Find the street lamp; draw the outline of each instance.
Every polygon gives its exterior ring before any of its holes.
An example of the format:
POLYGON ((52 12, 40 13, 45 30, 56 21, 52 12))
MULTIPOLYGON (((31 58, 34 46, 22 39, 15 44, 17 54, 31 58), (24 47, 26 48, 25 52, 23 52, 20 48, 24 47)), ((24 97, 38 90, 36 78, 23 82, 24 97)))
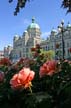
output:
POLYGON ((60 26, 57 27, 60 29, 62 36, 62 58, 64 61, 65 50, 64 37, 64 20, 62 20, 60 26))

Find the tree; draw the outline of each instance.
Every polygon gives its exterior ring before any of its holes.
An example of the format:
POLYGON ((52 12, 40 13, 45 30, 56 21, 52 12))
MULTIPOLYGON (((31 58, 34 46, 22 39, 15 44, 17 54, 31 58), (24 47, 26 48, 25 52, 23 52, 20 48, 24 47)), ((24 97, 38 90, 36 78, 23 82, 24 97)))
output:
MULTIPOLYGON (((14 12, 14 15, 18 15, 17 14, 20 10, 20 9, 25 7, 27 1, 31 1, 29 0, 17 0, 17 4, 14 12)), ((9 0, 9 3, 12 3, 13 1, 14 0, 9 0)))
POLYGON ((66 9, 67 9, 67 13, 71 12, 71 0, 63 0, 62 3, 62 7, 66 9))
MULTIPOLYGON (((32 0, 21 0, 17 0, 17 4, 14 12, 14 15, 18 15, 16 14, 21 10, 19 9, 24 8, 27 2, 28 1, 30 2, 32 0)), ((61 4, 62 8, 63 8, 67 9, 67 13, 71 12, 71 0, 62 0, 62 6, 61 4)), ((9 0, 9 3, 13 2, 13 0, 9 0)))

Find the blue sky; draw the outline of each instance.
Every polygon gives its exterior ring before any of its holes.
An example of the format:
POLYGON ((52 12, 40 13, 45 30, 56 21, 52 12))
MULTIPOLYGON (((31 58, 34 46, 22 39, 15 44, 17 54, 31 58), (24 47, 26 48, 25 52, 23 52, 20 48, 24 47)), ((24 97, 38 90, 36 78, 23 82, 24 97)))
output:
POLYGON ((61 1, 63 0, 31 0, 30 4, 28 1, 27 3, 25 7, 26 8, 23 8, 17 16, 14 16, 13 14, 16 4, 16 0, 14 0, 14 2, 10 4, 9 5, 8 0, 0 0, 0 50, 3 50, 4 46, 7 46, 9 44, 13 45, 13 39, 14 35, 18 34, 19 35, 21 36, 26 29, 27 27, 31 22, 32 17, 34 16, 41 29, 42 35, 42 37, 46 38, 47 37, 49 33, 52 29, 53 28, 57 29, 57 27, 60 23, 63 18, 65 22, 65 25, 67 25, 68 21, 69 21, 71 25, 71 13, 70 13, 66 15, 66 10, 62 8, 61 7, 61 1))

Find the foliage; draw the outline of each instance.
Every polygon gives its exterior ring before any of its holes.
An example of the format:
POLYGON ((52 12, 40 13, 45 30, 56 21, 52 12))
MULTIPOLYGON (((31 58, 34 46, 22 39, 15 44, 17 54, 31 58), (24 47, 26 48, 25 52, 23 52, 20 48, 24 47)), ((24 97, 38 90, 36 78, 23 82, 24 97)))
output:
MULTIPOLYGON (((29 0, 17 0, 17 4, 15 10, 14 15, 18 15, 16 14, 21 10, 19 9, 24 8, 27 2, 27 1, 31 1, 29 0)), ((9 0, 9 3, 13 2, 13 0, 9 0)))
POLYGON ((41 55, 42 53, 45 57, 46 58, 48 59, 46 60, 52 60, 55 56, 55 52, 52 50, 46 51, 41 49, 41 55))
POLYGON ((62 3, 62 7, 66 9, 67 9, 67 13, 71 12, 71 0, 63 0, 62 3))
MULTIPOLYGON (((25 8, 25 6, 27 2, 28 1, 32 1, 30 0, 17 0, 17 4, 15 10, 14 15, 18 15, 17 14, 20 10, 21 8, 25 8)), ((62 7, 67 9, 67 13, 71 12, 71 0, 62 0, 62 7)), ((13 0, 9 0, 9 3, 13 2, 13 0)), ((44 0, 44 2, 45 2, 45 1, 44 0)), ((50 3, 50 5, 51 5, 51 4, 50 3)))

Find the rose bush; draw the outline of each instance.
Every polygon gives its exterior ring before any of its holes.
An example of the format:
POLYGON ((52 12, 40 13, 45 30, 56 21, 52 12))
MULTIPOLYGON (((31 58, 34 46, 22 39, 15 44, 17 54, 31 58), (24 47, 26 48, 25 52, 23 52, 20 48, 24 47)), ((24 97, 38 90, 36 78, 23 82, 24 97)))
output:
POLYGON ((10 65, 4 61, 8 59, 4 59, 4 60, 0 66, 0 107, 3 108, 47 108, 70 108, 71 102, 71 61, 65 60, 61 60, 55 61, 57 60, 48 59, 49 58, 47 55, 47 58, 45 56, 45 54, 42 54, 40 48, 41 48, 38 44, 36 47, 37 50, 33 53, 38 53, 38 56, 34 57, 32 58, 34 59, 25 58, 21 58, 20 60, 13 64, 11 63, 10 65))

